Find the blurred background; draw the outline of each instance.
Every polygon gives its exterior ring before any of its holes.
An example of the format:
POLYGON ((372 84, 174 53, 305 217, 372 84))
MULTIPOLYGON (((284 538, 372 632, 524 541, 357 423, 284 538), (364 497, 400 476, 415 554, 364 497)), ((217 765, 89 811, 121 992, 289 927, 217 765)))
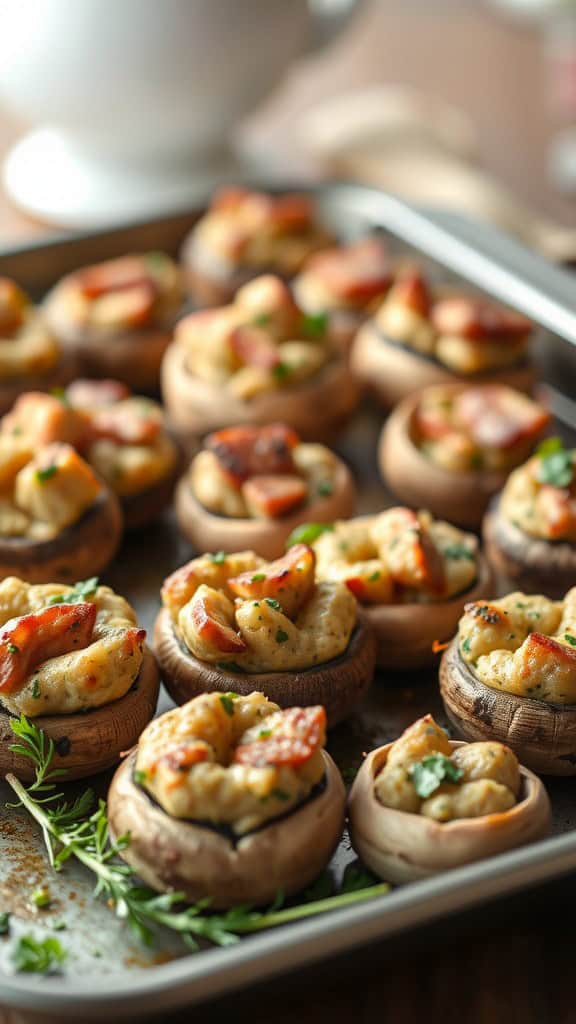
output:
POLYGON ((287 178, 341 176, 373 181, 418 201, 451 205, 499 223, 555 259, 576 259, 576 4, 551 0, 321 0, 278 3, 274 0, 120 0, 112 22, 104 22, 98 0, 0 0, 0 156, 4 161, 0 209, 0 236, 4 243, 46 231, 46 225, 78 227, 141 216, 192 202, 217 178, 245 173, 287 178))

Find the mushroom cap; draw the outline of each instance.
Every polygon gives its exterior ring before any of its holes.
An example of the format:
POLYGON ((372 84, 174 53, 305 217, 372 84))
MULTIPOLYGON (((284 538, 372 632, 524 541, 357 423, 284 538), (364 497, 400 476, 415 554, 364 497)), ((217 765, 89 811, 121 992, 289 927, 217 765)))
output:
MULTIPOLYGON (((66 770, 66 781, 94 775, 115 765, 120 759, 122 753, 134 746, 144 728, 154 716, 159 693, 160 679, 156 661, 150 649, 146 646, 140 672, 136 681, 124 696, 117 700, 82 713, 42 716, 33 720, 55 743, 55 752, 52 767, 66 770)), ((34 769, 29 759, 10 751, 9 746, 17 741, 10 727, 11 715, 0 709, 0 777, 10 772, 25 782, 34 780, 34 769)))
POLYGON ((187 448, 200 436, 230 426, 245 424, 262 425, 280 421, 294 428, 303 440, 330 440, 346 422, 356 407, 359 396, 359 388, 343 358, 335 357, 310 379, 292 388, 281 388, 260 394, 247 401, 237 398, 226 388, 196 376, 189 371, 184 346, 179 343, 172 343, 167 350, 162 365, 162 393, 172 426, 187 448))
POLYGON ((576 776, 576 705, 556 705, 519 696, 486 686, 463 660, 459 651, 456 637, 443 654, 440 669, 440 690, 447 715, 460 733, 470 740, 497 740, 509 746, 524 765, 542 774, 558 776, 576 776))
POLYGON ((489 597, 493 593, 494 585, 492 573, 485 557, 478 553, 478 574, 475 583, 465 591, 447 600, 438 602, 364 606, 362 610, 376 637, 376 663, 378 667, 410 670, 433 664, 438 659, 433 647, 434 641, 443 642, 453 635, 467 603, 489 597))
MULTIPOLYGON (((451 471, 435 463, 422 452, 413 441, 413 426, 420 398, 420 394, 411 394, 402 401, 389 417, 382 430, 378 450, 378 459, 381 474, 386 483, 400 499, 410 505, 429 509, 434 515, 464 527, 475 529, 480 526, 485 511, 493 495, 502 488, 511 470, 493 471, 451 471)), ((454 392, 462 389, 467 385, 455 385, 454 392)))
POLYGON ((163 608, 157 617, 154 629, 154 644, 164 684, 173 700, 180 705, 205 692, 234 692, 245 696, 257 689, 282 708, 299 707, 321 704, 325 707, 329 728, 348 716, 363 699, 372 682, 375 662, 375 637, 361 614, 345 652, 337 658, 310 668, 291 672, 237 673, 200 660, 182 646, 176 634, 169 613, 163 608))
POLYGON ((209 826, 171 817, 132 780, 136 754, 132 753, 117 769, 108 793, 108 813, 112 833, 117 836, 130 832, 131 842, 121 854, 147 885, 158 891, 181 890, 191 902, 208 897, 215 910, 245 903, 263 905, 273 901, 280 889, 289 894, 300 890, 316 878, 328 862, 341 836, 344 822, 345 790, 339 771, 327 752, 323 751, 326 785, 293 811, 234 841, 227 833, 209 826))
POLYGON ((26 538, 0 538, 0 573, 2 577, 14 575, 33 583, 40 583, 57 581, 70 582, 100 574, 112 560, 120 544, 123 528, 123 516, 119 500, 113 492, 106 487, 80 519, 53 538, 45 541, 33 541, 26 538))
MULTIPOLYGON (((371 752, 364 761, 351 789, 348 804, 352 845, 365 864, 380 877, 394 883, 402 883, 428 877, 439 872, 485 858, 543 837, 549 830, 551 817, 549 798, 540 779, 521 765, 522 788, 520 801, 508 811, 475 818, 467 818, 441 823, 421 815, 386 807, 380 803, 374 793, 374 780, 385 763, 392 744, 388 744, 371 752)), ((451 740, 453 750, 465 744, 451 740)))
POLYGON ((389 339, 376 325, 374 321, 369 321, 360 329, 353 343, 351 354, 351 366, 355 375, 370 388, 385 408, 391 408, 414 392, 428 386, 460 381, 470 383, 484 383, 497 382, 529 393, 535 380, 535 369, 525 360, 509 367, 502 367, 478 374, 464 376, 454 373, 434 358, 421 354, 400 343, 389 339))
POLYGON ((297 526, 307 522, 330 522, 342 518, 347 518, 353 514, 356 501, 355 485, 350 471, 344 463, 338 459, 335 466, 334 484, 332 494, 325 496, 317 496, 292 512, 277 519, 251 518, 234 518, 213 513, 200 504, 195 496, 187 476, 182 477, 176 488, 175 503, 177 521, 182 532, 196 550, 204 550, 233 552, 251 549, 264 558, 271 560, 284 555, 287 538, 297 526))
POLYGON ((566 541, 553 541, 532 537, 502 516, 500 512, 500 499, 498 495, 491 504, 483 522, 482 532, 486 555, 494 569, 508 589, 519 589, 526 593, 543 593, 552 598, 562 598, 576 580, 576 545, 566 541))

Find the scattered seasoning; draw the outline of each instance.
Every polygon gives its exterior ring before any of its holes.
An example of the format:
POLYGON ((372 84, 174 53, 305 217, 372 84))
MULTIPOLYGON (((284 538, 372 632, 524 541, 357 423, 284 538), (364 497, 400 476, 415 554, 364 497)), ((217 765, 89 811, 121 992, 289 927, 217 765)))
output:
POLYGON ((564 637, 568 644, 572 646, 576 647, 576 636, 566 633, 564 637))
POLYGON ((276 633, 276 642, 279 644, 283 643, 289 640, 289 634, 282 629, 278 629, 276 633))
POLYGON ((13 950, 12 959, 17 972, 49 974, 57 972, 67 957, 67 953, 56 938, 48 938, 42 941, 37 941, 31 933, 20 937, 13 950))
POLYGON ((11 912, 0 912, 0 935, 4 936, 9 934, 10 928, 10 924, 11 912))
POLYGON ((265 580, 266 578, 266 574, 264 573, 255 573, 251 578, 251 582, 260 582, 265 580))
POLYGON ((445 781, 456 783, 462 779, 463 771, 454 764, 449 758, 442 754, 437 753, 428 756, 410 766, 409 773, 417 793, 421 798, 426 799, 445 781))
POLYGON ((466 653, 469 653, 471 649, 471 643, 470 638, 466 638, 462 641, 461 645, 461 649, 466 653))
POLYGON ((209 555, 209 557, 213 564, 221 565, 225 562, 226 558, 226 553, 222 550, 221 550, 209 555))
POLYGON ((374 571, 368 578, 368 582, 371 583, 377 582, 381 577, 381 572, 379 571, 374 571))
POLYGON ((44 468, 38 469, 36 471, 36 477, 39 482, 45 482, 53 477, 58 471, 58 467, 55 465, 51 465, 44 468))
POLYGON ((317 490, 318 495, 322 497, 327 497, 332 495, 334 489, 332 481, 324 480, 318 483, 317 490))
POLYGON ((294 529, 288 538, 286 545, 287 548, 300 543, 307 544, 311 544, 324 533, 334 531, 334 525, 329 523, 308 523, 300 525, 294 529))
POLYGON ((38 678, 36 676, 33 681, 32 689, 31 694, 34 699, 38 699, 41 695, 40 687, 38 678))
POLYGON ((20 649, 14 644, 10 642, 8 642, 6 646, 9 653, 15 655, 19 653, 20 653, 20 649))
POLYGON ((52 926, 53 930, 59 932, 67 930, 67 925, 65 921, 56 921, 52 926))
POLYGON ((133 777, 135 782, 139 785, 143 785, 146 781, 147 777, 146 772, 141 770, 135 769, 133 773, 133 777))
POLYGON ((279 602, 275 599, 271 598, 264 598, 265 602, 267 605, 275 610, 281 610, 281 606, 279 602))
POLYGON ((49 890, 45 885, 34 890, 31 895, 31 901, 37 909, 44 909, 50 906, 51 902, 52 902, 49 890))
POLYGON ((263 729, 259 731, 258 735, 258 739, 262 739, 263 740, 269 738, 272 734, 272 730, 268 729, 263 729))
POLYGON ((220 701, 226 713, 231 717, 234 715, 234 701, 238 696, 238 694, 230 692, 225 694, 220 695, 220 701))

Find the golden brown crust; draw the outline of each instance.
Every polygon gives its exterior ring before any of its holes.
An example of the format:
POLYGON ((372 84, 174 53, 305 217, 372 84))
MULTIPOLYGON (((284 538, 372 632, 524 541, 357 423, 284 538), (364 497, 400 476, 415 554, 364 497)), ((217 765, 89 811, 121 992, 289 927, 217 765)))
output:
MULTIPOLYGON (((428 877, 439 872, 485 858, 545 836, 550 828, 550 804, 545 788, 539 779, 524 767, 520 766, 523 788, 521 801, 508 811, 476 818, 460 819, 442 824, 424 816, 386 807, 380 803, 374 793, 374 780, 384 764, 392 743, 371 752, 365 760, 355 780, 349 798, 350 829, 353 846, 365 864, 379 876, 393 883, 401 883, 428 877)), ((455 749, 464 745, 453 740, 450 745, 455 749)))
POLYGON ((553 541, 532 537, 502 516, 499 507, 499 499, 495 498, 485 516, 482 528, 483 540, 487 557, 505 589, 519 589, 526 593, 543 593, 552 598, 562 598, 576 579, 576 545, 566 541, 553 541))
POLYGON ((400 344, 389 341, 377 328, 372 320, 360 329, 353 343, 351 354, 351 368, 358 379, 375 394, 385 408, 392 408, 406 397, 427 386, 452 383, 459 380, 469 383, 500 383, 530 393, 535 379, 535 369, 525 361, 514 366, 498 368, 491 372, 459 377, 434 359, 423 356, 400 344))
POLYGON ((195 497, 187 475, 180 480, 176 488, 175 505, 178 524, 182 532, 196 550, 201 550, 234 552, 244 550, 253 550, 265 559, 275 559, 284 554, 288 537, 296 527, 306 522, 331 522, 340 518, 346 518, 353 514, 356 501, 356 492, 352 475, 344 463, 338 459, 334 468, 333 492, 325 497, 318 496, 293 512, 278 519, 235 518, 214 514, 202 506, 195 497))
MULTIPOLYGON (((378 461, 382 477, 399 499, 415 507, 425 507, 435 515, 463 527, 476 528, 481 524, 483 515, 493 495, 501 489, 510 471, 472 471, 458 472, 445 469, 427 457, 412 440, 414 420, 419 402, 419 394, 413 394, 405 398, 392 413, 383 427, 378 446, 378 461)), ((455 392, 466 385, 455 385, 455 392)))
MULTIPOLYGON (((154 715, 159 694, 160 678, 155 658, 149 648, 145 648, 143 661, 138 678, 125 696, 104 706, 86 712, 66 715, 40 716, 34 721, 55 743, 56 751, 52 767, 66 769, 66 781, 94 775, 115 765, 123 752, 134 746, 143 730, 154 715)), ((10 751, 8 746, 17 741, 10 727, 10 717, 6 711, 0 711, 0 777, 11 772, 24 781, 31 781, 35 776, 30 760, 10 751)))
POLYGON ((154 644, 164 683, 170 695, 177 704, 183 704, 200 693, 216 691, 237 693, 245 695, 257 690, 283 708, 321 704, 325 707, 329 726, 333 726, 348 716, 363 699, 372 682, 375 660, 375 639, 361 613, 345 653, 332 661, 302 671, 266 673, 238 673, 197 659, 181 645, 176 635, 168 612, 163 608, 157 617, 154 629, 154 644))
POLYGON ((76 523, 67 528, 54 538, 46 541, 33 541, 17 538, 0 538, 0 576, 17 576, 31 583, 60 582, 72 582, 100 574, 112 560, 120 544, 123 530, 123 514, 118 498, 106 487, 97 501, 76 523))
POLYGON ((509 746, 526 766, 542 774, 561 776, 576 776, 576 705, 559 706, 518 696, 488 687, 477 678, 472 668, 462 660, 456 637, 444 653, 440 668, 440 690, 447 714, 458 730, 469 740, 498 740, 509 746))
POLYGON ((494 583, 492 574, 486 559, 479 553, 477 580, 471 588, 449 600, 435 602, 387 605, 364 606, 362 610, 376 637, 377 648, 376 663, 379 668, 410 670, 434 664, 439 658, 432 648, 435 641, 444 642, 454 634, 466 603, 490 596, 493 591, 494 583))
POLYGON ((108 796, 108 813, 113 835, 131 834, 131 842, 122 855, 147 885, 159 891, 181 890, 192 903, 207 896, 215 910, 245 903, 263 905, 272 902, 280 889, 289 894, 299 891, 316 878, 328 862, 340 838, 344 822, 345 789, 339 772, 329 755, 323 750, 326 770, 325 787, 291 813, 233 842, 224 834, 212 828, 170 817, 132 780, 135 753, 125 760, 114 775, 108 796))
POLYGON ((275 422, 282 422, 295 429, 303 440, 330 440, 346 422, 356 407, 360 392, 344 360, 337 358, 331 361, 315 376, 297 387, 276 389, 262 394, 248 401, 241 400, 220 385, 212 384, 189 373, 185 346, 175 343, 170 345, 163 360, 161 377, 162 393, 171 424, 179 437, 187 448, 199 437, 225 427, 246 424, 262 425, 275 422))

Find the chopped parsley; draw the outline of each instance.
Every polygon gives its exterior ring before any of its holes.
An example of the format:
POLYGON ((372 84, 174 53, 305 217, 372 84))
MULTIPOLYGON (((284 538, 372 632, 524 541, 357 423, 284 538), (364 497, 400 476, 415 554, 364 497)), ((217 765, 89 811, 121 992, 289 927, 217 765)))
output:
POLYGON ((327 497, 333 495, 333 483, 328 480, 323 480, 318 482, 317 488, 317 492, 320 497, 327 497))
POLYGON ((311 314, 304 314, 302 318, 302 329, 305 334, 315 338, 320 338, 325 334, 328 324, 328 312, 320 312, 311 314))
POLYGON ((272 734, 272 730, 268 729, 263 729, 259 731, 258 735, 258 739, 263 740, 269 738, 272 734))
POLYGON ((471 649, 471 643, 470 638, 466 638, 462 641, 461 646, 461 650, 465 652, 465 653, 469 653, 471 649))
POLYGON ((568 487, 574 479, 574 452, 564 448, 562 440, 558 437, 551 437, 542 442, 537 450, 537 454, 540 459, 538 474, 539 482, 560 488, 568 487))
POLYGON ((20 937, 13 950, 12 959, 17 972, 49 974, 58 971, 68 955, 57 938, 52 937, 39 941, 35 939, 33 935, 29 934, 20 937))
POLYGON ((269 313, 263 312, 256 315, 251 322, 253 326, 263 327, 269 325, 272 319, 271 314, 269 313))
POLYGON ((43 483, 47 481, 57 474, 59 468, 53 464, 52 465, 36 470, 36 477, 38 481, 43 483))
POLYGON ((459 768, 447 757, 440 753, 434 753, 411 765, 409 772, 418 795, 425 800, 445 781, 456 783, 460 781, 464 772, 459 768))
POLYGON ((41 693, 38 678, 37 677, 33 679, 32 693, 32 697, 37 700, 41 695, 41 693))
POLYGON ((53 387, 50 392, 51 395, 59 400, 63 405, 67 406, 70 404, 68 398, 67 393, 65 388, 60 386, 61 387, 53 387))
POLYGON ((10 928, 10 924, 11 912, 0 912, 0 935, 5 935, 9 934, 10 928))
POLYGON ((243 673, 244 671, 243 667, 234 661, 222 661, 217 663, 217 667, 221 668, 224 671, 239 673, 243 673))
POLYGON ((10 642, 8 642, 6 646, 9 653, 15 655, 21 652, 17 645, 14 644, 10 642))
POLYGON ((217 565, 221 565, 225 562, 226 558, 226 554, 222 549, 216 552, 209 555, 209 557, 212 563, 217 565))
POLYGON ((572 635, 573 634, 565 633, 564 638, 567 642, 569 644, 572 646, 576 647, 576 636, 572 635))
POLYGON ((324 533, 334 531, 334 525, 330 523, 316 523, 312 522, 303 524, 295 528, 289 536, 286 543, 287 548, 297 544, 311 544, 316 540, 324 533))
POLYGON ((147 779, 146 771, 135 769, 133 773, 133 777, 135 782, 140 786, 144 785, 147 779))
POLYGON ((289 639, 289 634, 282 629, 278 629, 276 633, 276 642, 279 644, 287 642, 289 639))
POLYGON ((264 600, 267 605, 275 610, 281 611, 281 607, 280 603, 276 599, 270 598, 265 598, 264 600))
POLYGON ((234 700, 238 698, 238 694, 231 692, 230 692, 220 695, 220 701, 227 715, 231 717, 234 715, 234 700))
POLYGON ((458 543, 447 546, 442 553, 446 558, 456 560, 465 560, 463 559, 474 561, 475 559, 475 552, 464 544, 456 544, 458 543))
POLYGON ((33 890, 31 897, 31 902, 39 909, 44 909, 50 906, 51 902, 51 897, 47 887, 41 887, 33 890))
POLYGON ((54 595, 47 600, 47 605, 54 605, 63 603, 72 604, 83 603, 95 595, 99 584, 99 578, 95 576, 83 581, 76 582, 68 594, 58 594, 54 595))
POLYGON ((377 582, 381 577, 381 572, 379 571, 374 571, 368 578, 368 582, 371 583, 377 582))
POLYGON ((261 582, 265 580, 266 578, 266 574, 264 573, 255 573, 251 578, 251 582, 261 582))
POLYGON ((291 370, 288 364, 284 362, 280 361, 272 368, 272 373, 275 378, 280 381, 284 380, 290 374, 291 370))

